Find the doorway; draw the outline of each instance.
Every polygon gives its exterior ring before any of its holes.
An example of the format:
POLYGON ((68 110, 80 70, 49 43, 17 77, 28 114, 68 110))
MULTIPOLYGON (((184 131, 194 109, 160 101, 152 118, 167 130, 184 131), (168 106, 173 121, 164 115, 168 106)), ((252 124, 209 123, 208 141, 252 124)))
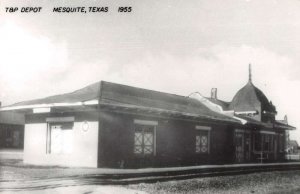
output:
POLYGON ((251 136, 249 132, 244 130, 235 130, 235 162, 238 163, 249 162, 251 159, 251 136))
POLYGON ((235 132, 235 162, 240 163, 244 162, 244 134, 241 132, 235 132))

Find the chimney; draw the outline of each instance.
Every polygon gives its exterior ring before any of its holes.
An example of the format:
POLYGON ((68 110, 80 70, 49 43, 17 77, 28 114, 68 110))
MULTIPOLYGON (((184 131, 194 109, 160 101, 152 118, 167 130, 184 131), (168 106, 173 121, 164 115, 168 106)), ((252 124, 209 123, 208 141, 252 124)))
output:
POLYGON ((212 88, 211 91, 211 98, 213 99, 217 99, 217 88, 212 88))
POLYGON ((287 125, 288 123, 288 119, 286 114, 284 117, 284 120, 287 125))

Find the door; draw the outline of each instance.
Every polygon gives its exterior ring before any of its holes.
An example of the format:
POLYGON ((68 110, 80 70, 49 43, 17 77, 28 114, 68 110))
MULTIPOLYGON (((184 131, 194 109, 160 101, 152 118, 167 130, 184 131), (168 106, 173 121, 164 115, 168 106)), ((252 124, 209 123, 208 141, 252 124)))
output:
POLYGON ((50 153, 55 154, 68 154, 72 153, 73 141, 73 131, 70 123, 63 123, 61 124, 51 124, 50 131, 51 129, 50 150, 51 148, 50 153))
POLYGON ((278 146, 277 148, 278 145, 277 140, 278 142, 277 138, 278 137, 274 135, 274 160, 276 161, 278 158, 278 146))
POLYGON ((244 162, 244 133, 240 132, 235 132, 235 162, 240 163, 244 162))
POLYGON ((15 148, 20 146, 20 131, 14 130, 13 133, 13 137, 12 141, 13 139, 12 143, 13 145, 11 146, 15 147, 15 148))
POLYGON ((250 134, 248 133, 246 133, 244 134, 245 140, 244 150, 245 154, 245 162, 249 162, 251 158, 251 141, 250 134))

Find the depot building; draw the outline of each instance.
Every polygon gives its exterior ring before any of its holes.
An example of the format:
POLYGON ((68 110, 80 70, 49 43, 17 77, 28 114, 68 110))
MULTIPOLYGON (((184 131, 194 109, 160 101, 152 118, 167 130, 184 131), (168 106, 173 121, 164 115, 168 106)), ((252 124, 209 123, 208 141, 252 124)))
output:
POLYGON ((275 120, 276 108, 258 88, 253 85, 250 74, 248 82, 243 88, 238 91, 231 102, 225 102, 217 98, 217 90, 213 88, 211 97, 204 97, 197 93, 193 93, 188 96, 182 96, 139 88, 103 81, 93 84, 73 92, 52 96, 45 98, 17 103, 10 106, 1 107, 1 111, 12 111, 25 114, 24 163, 40 165, 54 165, 88 167, 135 168, 216 164, 269 162, 284 161, 286 140, 286 131, 295 129, 295 127, 288 125, 287 120, 275 120))

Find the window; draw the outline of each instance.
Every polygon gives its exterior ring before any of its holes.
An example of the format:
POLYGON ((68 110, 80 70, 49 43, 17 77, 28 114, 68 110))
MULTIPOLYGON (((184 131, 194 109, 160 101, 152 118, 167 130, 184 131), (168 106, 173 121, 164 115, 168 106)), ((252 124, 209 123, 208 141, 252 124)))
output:
POLYGON ((272 151, 273 136, 269 134, 264 134, 263 136, 264 140, 264 145, 263 143, 264 147, 264 151, 272 151))
POLYGON ((58 123, 50 123, 48 124, 47 143, 47 153, 50 154, 68 154, 72 153, 73 141, 73 122, 62 122, 58 123))
POLYGON ((274 134, 268 133, 264 132, 266 133, 255 133, 254 136, 254 150, 256 151, 260 151, 273 152, 274 150, 274 145, 273 147, 274 141, 274 134))
POLYGON ((151 123, 151 121, 146 121, 144 122, 139 120, 135 120, 135 124, 134 141, 134 154, 142 156, 148 156, 155 155, 156 153, 156 148, 155 130, 156 126, 155 125, 151 125, 156 123, 158 122, 151 123))
POLYGON ((209 153, 209 146, 210 140, 209 142, 210 132, 211 127, 201 126, 196 126, 195 144, 195 152, 199 154, 204 153, 209 153))

